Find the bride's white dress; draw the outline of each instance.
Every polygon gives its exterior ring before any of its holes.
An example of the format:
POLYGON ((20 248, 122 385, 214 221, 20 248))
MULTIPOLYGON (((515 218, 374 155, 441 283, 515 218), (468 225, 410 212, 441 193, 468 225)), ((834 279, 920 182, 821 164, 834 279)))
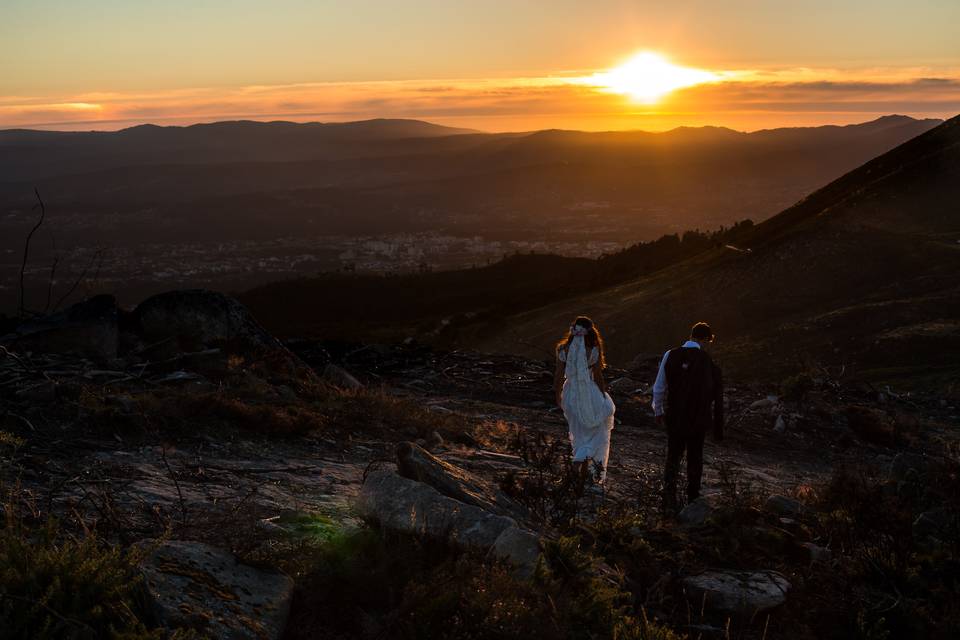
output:
POLYGON ((594 346, 587 355, 583 336, 575 336, 567 348, 558 350, 558 358, 565 366, 565 378, 561 393, 561 406, 568 424, 574 463, 590 459, 600 467, 600 481, 604 481, 609 456, 611 432, 614 426, 615 405, 609 394, 601 391, 594 379, 590 367, 596 365, 599 359, 599 350, 594 346))

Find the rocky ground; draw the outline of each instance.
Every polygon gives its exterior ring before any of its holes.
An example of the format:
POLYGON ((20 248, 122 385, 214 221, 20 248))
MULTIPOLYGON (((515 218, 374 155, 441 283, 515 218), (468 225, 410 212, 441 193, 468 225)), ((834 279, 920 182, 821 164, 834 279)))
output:
MULTIPOLYGON (((804 498, 829 481, 836 468, 869 460, 894 473, 928 454, 951 449, 959 438, 955 399, 859 385, 834 372, 816 371, 763 385, 727 384, 727 440, 706 445, 705 501, 687 507, 678 521, 655 512, 666 439, 650 415, 649 400, 657 359, 638 359, 629 369, 606 372, 618 408, 607 487, 603 494, 574 497, 572 511, 549 486, 563 484, 563 460, 549 455, 550 443, 564 443, 566 424, 552 400, 552 363, 468 352, 436 352, 423 345, 368 345, 296 341, 280 346, 226 297, 206 294, 148 301, 129 315, 104 299, 5 336, 0 356, 2 483, 10 499, 38 519, 56 515, 124 546, 165 539, 144 562, 161 623, 204 627, 216 637, 279 637, 295 586, 269 572, 258 578, 224 552, 259 566, 290 536, 317 536, 366 526, 363 521, 464 546, 488 547, 526 573, 532 573, 543 541, 562 537, 580 522, 590 525, 608 513, 647 509, 648 519, 635 521, 654 540, 679 526, 704 526, 723 504, 761 510, 750 530, 791 539, 784 554, 806 548, 806 566, 830 557, 831 542, 804 524, 804 498), (260 602, 229 595, 251 590, 251 583, 266 585, 260 602), (427 522, 410 514, 429 505, 427 522), (408 444, 397 468, 398 443, 408 444), (187 588, 174 577, 193 576, 187 588)), ((741 550, 732 549, 727 564, 714 557, 685 562, 673 579, 696 603, 713 605, 720 617, 685 623, 691 636, 721 634, 723 616, 771 610, 811 578, 795 564, 758 555, 755 566, 744 566, 741 550)), ((741 638, 767 633, 763 625, 743 624, 741 638)), ((670 620, 678 615, 661 601, 648 608, 670 620)), ((791 637, 784 621, 769 637, 791 637)), ((621 571, 608 556, 602 566, 621 571)))

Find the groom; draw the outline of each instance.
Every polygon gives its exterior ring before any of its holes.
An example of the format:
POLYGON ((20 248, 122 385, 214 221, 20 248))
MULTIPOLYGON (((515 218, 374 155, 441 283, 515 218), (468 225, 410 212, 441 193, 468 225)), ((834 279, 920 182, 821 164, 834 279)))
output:
POLYGON ((676 509, 676 482, 681 460, 686 452, 687 460, 687 498, 692 501, 699 497, 703 465, 703 448, 706 432, 712 427, 716 441, 723 441, 723 393, 721 370, 714 363, 705 349, 715 338, 709 325, 700 321, 692 327, 690 337, 683 345, 667 352, 662 359, 653 389, 653 409, 657 425, 666 422, 668 441, 664 488, 664 508, 670 512, 676 509))

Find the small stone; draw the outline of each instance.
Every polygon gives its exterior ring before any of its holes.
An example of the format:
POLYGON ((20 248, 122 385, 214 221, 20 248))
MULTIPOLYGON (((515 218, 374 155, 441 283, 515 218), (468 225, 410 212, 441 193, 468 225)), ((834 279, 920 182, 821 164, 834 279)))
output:
POLYGON ((832 553, 828 548, 822 547, 813 543, 807 542, 799 545, 807 551, 810 564, 828 564, 832 559, 832 553))
POLYGON ((363 384, 351 374, 344 369, 331 363, 326 365, 321 374, 321 378, 334 386, 349 390, 356 390, 362 388, 363 384))
POLYGON ((116 406, 123 415, 131 415, 137 412, 138 408, 137 402, 128 394, 119 394, 108 399, 110 403, 116 406))
POLYGON ((690 636, 696 638, 722 638, 726 637, 726 630, 717 626, 706 624, 690 624, 685 628, 690 632, 690 636))
POLYGON ((437 431, 433 431, 430 435, 426 440, 426 448, 431 451, 439 448, 444 445, 444 439, 437 431))
POLYGON ((782 415, 778 415, 775 422, 773 429, 776 432, 781 433, 786 430, 786 423, 782 415))
POLYGON ((705 497, 700 497, 686 505, 677 515, 677 519, 680 524, 686 526, 696 526, 704 524, 709 517, 713 512, 713 507, 705 497))

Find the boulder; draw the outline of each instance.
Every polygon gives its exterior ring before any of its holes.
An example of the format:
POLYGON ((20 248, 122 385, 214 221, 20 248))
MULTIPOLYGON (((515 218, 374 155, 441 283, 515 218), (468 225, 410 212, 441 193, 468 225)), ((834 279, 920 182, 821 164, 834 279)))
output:
POLYGON ((385 528, 412 535, 421 536, 457 547, 477 549, 510 562, 520 576, 531 576, 540 556, 539 539, 534 533, 521 528, 509 517, 490 513, 480 508, 443 495, 431 486, 401 476, 391 470, 377 470, 368 475, 360 491, 356 507, 361 516, 385 528))
POLYGON ((270 640, 280 638, 287 622, 294 583, 290 578, 281 574, 263 571, 240 563, 228 552, 197 542, 169 541, 163 543, 147 556, 142 567, 147 590, 158 621, 166 628, 194 628, 210 637, 229 640, 270 640))
POLYGON ((791 585, 783 575, 774 571, 726 571, 718 570, 684 578, 683 583, 691 600, 696 603, 704 602, 707 608, 728 614, 748 616, 774 608, 784 603, 791 585))
POLYGON ((442 494, 429 485, 403 477, 393 471, 381 470, 369 474, 360 490, 357 504, 360 515, 366 519, 374 521, 384 528, 444 541, 459 546, 491 549, 499 536, 507 529, 516 526, 516 522, 511 518, 491 513, 479 507, 461 502, 442 494))
POLYGON ((680 524, 686 526, 696 526, 704 524, 714 511, 713 507, 705 497, 701 497, 687 504, 677 515, 677 519, 680 524))
POLYGON ((119 310, 114 296, 100 295, 73 305, 61 312, 35 319, 21 324, 15 333, 3 340, 15 351, 24 351, 78 355, 102 362, 109 362, 117 358, 119 337, 118 320, 119 310))
POLYGON ((503 531, 494 542, 492 552, 495 556, 508 562, 516 568, 516 572, 519 576, 527 578, 532 577, 537 566, 541 555, 540 538, 534 532, 517 527, 510 527, 503 531))
POLYGON ((144 340, 150 344, 172 338, 179 342, 180 351, 196 351, 206 346, 228 343, 239 343, 246 347, 281 348, 280 343, 257 323, 248 310, 240 302, 222 293, 200 289, 171 291, 153 296, 142 302, 134 311, 134 320, 144 340))
POLYGON ((525 514, 523 508, 510 499, 501 491, 482 478, 459 467, 437 458, 420 445, 409 442, 402 442, 397 445, 396 452, 398 473, 403 477, 427 484, 446 496, 500 515, 522 518, 525 514))

